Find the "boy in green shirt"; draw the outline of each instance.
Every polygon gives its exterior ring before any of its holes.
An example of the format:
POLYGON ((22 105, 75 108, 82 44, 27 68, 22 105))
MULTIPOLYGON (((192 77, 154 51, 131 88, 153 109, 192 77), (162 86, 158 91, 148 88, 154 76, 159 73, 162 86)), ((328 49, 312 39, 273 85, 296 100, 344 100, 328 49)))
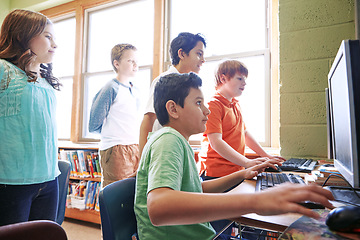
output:
POLYGON ((244 179, 251 179, 268 167, 274 167, 274 162, 269 161, 255 166, 217 179, 201 182, 197 170, 193 152, 188 142, 190 136, 204 131, 209 111, 205 106, 203 95, 200 89, 202 81, 195 73, 188 73, 182 74, 174 73, 162 77, 155 87, 154 96, 154 106, 157 118, 164 127, 151 135, 144 149, 137 175, 135 202, 134 206, 138 227, 138 235, 140 240, 165 239, 212 239, 215 235, 215 231, 208 222, 216 220, 236 218, 244 214, 251 213, 266 215, 272 215, 293 212, 316 218, 318 214, 296 203, 308 200, 318 202, 327 207, 331 208, 332 204, 328 200, 333 198, 330 192, 316 185, 301 185, 289 184, 266 191, 251 194, 227 193, 222 192, 239 183, 244 179))

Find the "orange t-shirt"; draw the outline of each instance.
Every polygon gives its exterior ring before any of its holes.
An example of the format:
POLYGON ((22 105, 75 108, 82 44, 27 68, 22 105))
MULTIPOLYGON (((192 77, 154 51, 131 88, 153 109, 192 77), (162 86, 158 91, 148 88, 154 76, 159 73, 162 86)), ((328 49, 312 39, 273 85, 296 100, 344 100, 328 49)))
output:
POLYGON ((200 175, 205 172, 205 176, 215 177, 219 177, 227 175, 242 169, 244 168, 229 161, 220 156, 210 145, 207 136, 210 133, 222 133, 222 139, 234 149, 241 154, 244 155, 245 149, 245 130, 246 128, 241 113, 241 109, 237 100, 233 98, 231 102, 224 97, 220 93, 216 93, 208 104, 211 112, 208 117, 208 120, 206 125, 206 129, 203 135, 203 139, 200 153, 199 154, 199 159, 201 163, 200 175))

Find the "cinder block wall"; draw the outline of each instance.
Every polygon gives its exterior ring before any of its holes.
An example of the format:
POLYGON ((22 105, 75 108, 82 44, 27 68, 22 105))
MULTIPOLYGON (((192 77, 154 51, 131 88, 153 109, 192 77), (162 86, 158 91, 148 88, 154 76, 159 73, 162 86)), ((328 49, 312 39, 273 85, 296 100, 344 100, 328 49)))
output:
POLYGON ((328 86, 327 76, 342 39, 355 39, 354 8, 354 0, 279 0, 279 41, 280 67, 279 71, 280 79, 280 137, 281 155, 285 157, 295 156, 302 157, 327 158, 326 110, 324 89, 328 86))

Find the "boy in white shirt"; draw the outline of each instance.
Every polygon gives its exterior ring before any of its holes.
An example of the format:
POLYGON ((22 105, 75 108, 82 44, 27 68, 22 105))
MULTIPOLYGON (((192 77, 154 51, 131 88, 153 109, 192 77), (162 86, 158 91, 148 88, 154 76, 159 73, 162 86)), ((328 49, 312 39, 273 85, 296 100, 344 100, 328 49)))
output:
POLYGON ((136 48, 130 44, 119 44, 114 46, 111 52, 111 58, 112 64, 117 76, 106 84, 94 97, 90 113, 89 128, 89 132, 96 132, 101 134, 100 153, 100 163, 102 171, 102 188, 113 182, 129 177, 136 172, 139 161, 139 156, 138 139, 140 122, 138 118, 138 97, 135 88, 130 80, 134 77, 138 70, 136 48))

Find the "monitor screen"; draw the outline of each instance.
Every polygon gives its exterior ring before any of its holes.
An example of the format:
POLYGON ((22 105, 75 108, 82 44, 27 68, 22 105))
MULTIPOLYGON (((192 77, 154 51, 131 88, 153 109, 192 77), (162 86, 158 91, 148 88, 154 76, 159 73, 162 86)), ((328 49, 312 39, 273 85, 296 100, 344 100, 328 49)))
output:
POLYGON ((360 95, 359 88, 360 83, 359 74, 360 64, 359 60, 360 56, 358 40, 343 40, 328 76, 329 86, 330 109, 333 151, 334 162, 335 166, 350 184, 354 187, 359 187, 359 156, 360 150, 359 146, 360 128, 360 118, 358 117, 360 113, 360 98, 356 95, 360 95))

